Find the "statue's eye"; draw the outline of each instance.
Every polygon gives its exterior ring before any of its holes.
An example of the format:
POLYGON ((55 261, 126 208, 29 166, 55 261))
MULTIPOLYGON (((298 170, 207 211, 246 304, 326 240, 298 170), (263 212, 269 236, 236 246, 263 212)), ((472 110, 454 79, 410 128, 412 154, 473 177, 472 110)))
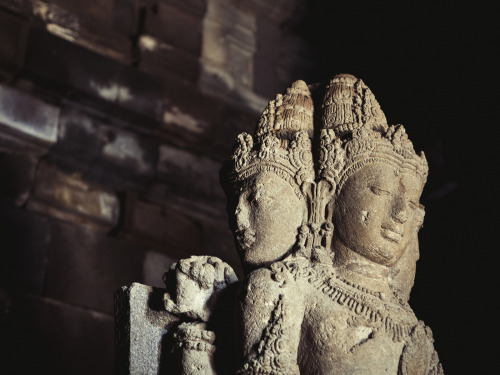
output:
POLYGON ((418 205, 412 201, 409 201, 409 206, 412 210, 416 210, 418 207, 418 205))
POLYGON ((386 196, 390 194, 390 192, 374 186, 371 186, 369 187, 373 194, 380 196, 386 196))

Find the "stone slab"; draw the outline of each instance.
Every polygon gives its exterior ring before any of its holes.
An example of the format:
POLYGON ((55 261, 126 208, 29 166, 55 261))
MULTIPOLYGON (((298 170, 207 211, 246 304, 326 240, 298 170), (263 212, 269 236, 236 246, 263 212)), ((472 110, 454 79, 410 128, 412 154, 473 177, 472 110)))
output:
POLYGON ((116 375, 152 375, 169 374, 171 369, 175 369, 175 364, 168 354, 161 352, 163 348, 167 347, 166 343, 173 327, 180 320, 163 309, 163 295, 166 291, 165 289, 155 288, 137 283, 133 283, 129 286, 121 288, 115 292, 115 331, 116 353, 116 375))

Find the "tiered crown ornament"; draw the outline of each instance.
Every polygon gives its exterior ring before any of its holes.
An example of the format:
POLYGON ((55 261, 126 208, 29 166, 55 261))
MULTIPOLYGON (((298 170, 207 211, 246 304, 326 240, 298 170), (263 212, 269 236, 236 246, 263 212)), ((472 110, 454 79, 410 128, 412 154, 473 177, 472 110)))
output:
POLYGON ((310 91, 304 81, 296 81, 283 95, 278 94, 275 100, 270 101, 259 120, 254 136, 244 133, 240 134, 237 138, 232 157, 233 164, 231 180, 235 183, 242 182, 257 173, 265 170, 272 171, 290 183, 299 198, 304 199, 300 189, 305 181, 314 181, 315 176, 312 155, 312 147, 310 138, 313 134, 313 104, 310 91))
POLYGON ((392 164, 399 172, 407 172, 416 174, 424 183, 427 177, 428 167, 424 154, 417 155, 402 125, 388 126, 385 116, 371 91, 362 81, 351 75, 343 74, 333 78, 327 87, 322 108, 320 144, 318 167, 319 177, 326 179, 332 183, 338 193, 349 176, 367 164, 379 162, 392 164))

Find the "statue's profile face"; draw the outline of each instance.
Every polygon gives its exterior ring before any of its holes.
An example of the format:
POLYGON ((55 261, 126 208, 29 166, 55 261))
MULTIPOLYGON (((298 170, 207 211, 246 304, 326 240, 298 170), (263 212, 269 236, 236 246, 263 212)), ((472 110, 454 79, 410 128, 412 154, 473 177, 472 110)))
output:
POLYGON ((296 243, 297 231, 303 222, 307 211, 305 200, 298 198, 290 184, 274 173, 269 171, 262 171, 247 181, 241 192, 236 209, 236 225, 235 236, 238 250, 244 264, 252 266, 261 266, 278 260, 286 254, 296 243))
POLYGON ((334 213, 335 236, 349 249, 376 263, 387 266, 392 266, 400 259, 412 238, 414 234, 416 221, 420 220, 419 207, 419 200, 423 187, 422 183, 415 175, 407 173, 398 173, 393 166, 383 163, 376 163, 365 166, 350 176, 343 186, 336 203, 334 213))

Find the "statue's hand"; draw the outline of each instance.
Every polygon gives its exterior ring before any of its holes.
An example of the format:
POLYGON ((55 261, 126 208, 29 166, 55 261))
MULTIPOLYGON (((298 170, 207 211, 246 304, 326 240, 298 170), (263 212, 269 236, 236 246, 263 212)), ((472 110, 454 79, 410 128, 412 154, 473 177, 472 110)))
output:
POLYGON ((229 285, 237 281, 237 278, 232 268, 226 263, 215 257, 209 256, 193 256, 189 258, 181 260, 175 265, 176 287, 176 291, 175 302, 167 292, 164 299, 166 310, 177 315, 181 315, 206 322, 209 320, 218 295, 221 291, 229 285))

